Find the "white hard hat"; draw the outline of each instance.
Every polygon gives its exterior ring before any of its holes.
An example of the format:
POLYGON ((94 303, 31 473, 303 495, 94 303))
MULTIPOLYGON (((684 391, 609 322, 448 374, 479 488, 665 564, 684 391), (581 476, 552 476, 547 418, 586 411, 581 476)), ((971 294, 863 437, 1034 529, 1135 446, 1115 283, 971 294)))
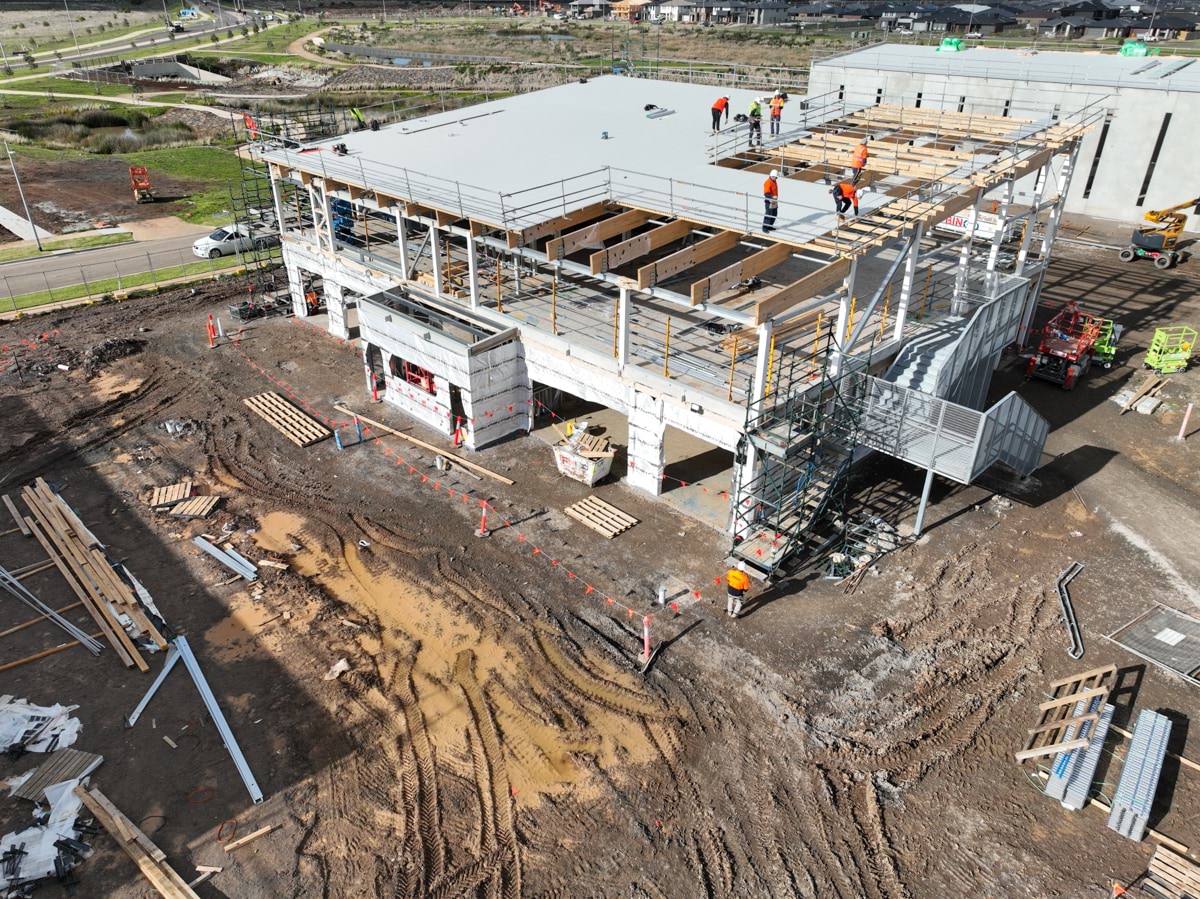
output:
POLYGON ((737 570, 740 571, 745 572, 746 568, 746 563, 743 561, 739 561, 736 566, 737 570))
POLYGON ((772 170, 768 176, 772 179, 777 179, 780 174, 778 170, 772 170))

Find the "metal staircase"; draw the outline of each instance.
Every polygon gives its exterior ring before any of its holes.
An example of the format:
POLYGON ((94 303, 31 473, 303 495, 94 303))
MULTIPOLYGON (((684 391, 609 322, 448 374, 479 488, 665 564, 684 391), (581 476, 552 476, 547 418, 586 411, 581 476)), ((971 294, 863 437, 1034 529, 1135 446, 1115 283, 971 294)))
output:
POLYGON ((782 363, 778 378, 762 400, 748 402, 743 453, 753 453, 757 464, 739 466, 731 554, 769 576, 776 572, 787 558, 807 548, 814 551, 836 537, 843 526, 849 467, 858 439, 863 382, 869 360, 869 353, 843 364, 840 374, 830 375, 831 334, 828 330, 823 338, 826 347, 821 367, 816 370, 808 353, 793 354, 782 363), (750 471, 754 472, 746 483, 741 480, 750 471))

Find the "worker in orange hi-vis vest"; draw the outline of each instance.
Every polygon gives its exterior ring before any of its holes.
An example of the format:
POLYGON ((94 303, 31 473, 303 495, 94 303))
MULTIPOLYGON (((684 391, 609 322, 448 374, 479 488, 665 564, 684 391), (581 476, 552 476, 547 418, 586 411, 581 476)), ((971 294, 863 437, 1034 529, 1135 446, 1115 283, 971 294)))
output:
POLYGON ((734 618, 740 617, 744 598, 750 586, 750 580, 746 572, 745 562, 738 562, 736 567, 727 572, 726 576, 727 592, 727 615, 734 618))
POLYGON ((770 110, 770 135, 775 136, 780 135, 782 110, 786 102, 786 98, 781 90, 776 91, 769 104, 770 110))
POLYGON ((765 234, 771 232, 774 228, 778 212, 778 178, 780 173, 776 170, 772 170, 764 183, 763 189, 764 201, 764 216, 762 229, 765 234))
POLYGON ((834 187, 831 192, 835 200, 835 207, 839 220, 844 220, 846 212, 853 206, 855 217, 859 212, 859 192, 851 182, 843 181, 834 187))
POLYGON ((862 138, 852 152, 851 168, 853 173, 852 181, 853 185, 858 183, 869 158, 869 151, 866 142, 870 138, 862 138))
POLYGON ((715 101, 711 108, 712 116, 712 132, 716 132, 720 130, 722 113, 724 114, 725 124, 728 125, 729 113, 729 96, 722 96, 715 101))

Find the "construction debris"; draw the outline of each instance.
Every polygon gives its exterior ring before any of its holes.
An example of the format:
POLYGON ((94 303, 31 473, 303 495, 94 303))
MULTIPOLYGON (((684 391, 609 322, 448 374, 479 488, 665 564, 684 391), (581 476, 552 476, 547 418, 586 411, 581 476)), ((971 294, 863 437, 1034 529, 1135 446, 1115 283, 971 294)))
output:
POLYGON ((70 780, 46 787, 44 797, 50 811, 34 810, 35 823, 0 837, 0 891, 5 896, 28 896, 30 888, 38 881, 56 876, 66 882, 74 882, 69 873, 76 864, 91 855, 92 848, 82 841, 83 832, 79 826, 80 801, 74 794, 79 780, 70 780))
POLYGON ((148 691, 127 719, 127 725, 132 728, 177 662, 182 660, 197 689, 212 720, 220 733, 225 746, 232 758, 255 804, 261 803, 264 797, 216 699, 185 637, 177 636, 173 640, 162 669, 148 691))
POLYGON ((48 707, 32 705, 27 699, 14 700, 11 695, 0 696, 0 750, 17 756, 27 752, 51 752, 69 746, 75 742, 81 727, 81 722, 69 714, 77 709, 77 705, 65 706, 58 704, 48 707))
POLYGON ((192 540, 195 544, 208 554, 219 561, 242 578, 248 581, 257 581, 257 565, 231 549, 220 549, 202 537, 198 536, 192 540))
POLYGON ((1117 393, 1112 400, 1120 405, 1122 415, 1134 408, 1144 397, 1151 397, 1157 394, 1169 383, 1170 379, 1161 377, 1152 372, 1140 385, 1131 392, 1127 389, 1117 393))
POLYGON ((86 790, 82 787, 75 787, 73 791, 78 800, 82 801, 119 846, 137 865, 146 879, 165 899, 198 899, 195 893, 175 870, 167 863, 165 854, 127 817, 110 802, 98 789, 86 790))
POLYGON ((1084 565, 1077 560, 1061 573, 1056 583, 1056 588, 1059 598, 1061 615, 1068 634, 1068 655, 1072 658, 1077 660, 1082 658, 1085 652, 1082 638, 1075 614, 1068 587, 1069 583, 1083 570, 1084 565))
POLYGON ((1121 770, 1108 821, 1108 827, 1135 841, 1141 841, 1144 837, 1156 793, 1171 730, 1171 720, 1154 711, 1143 709, 1139 713, 1121 770))
POLYGON ((281 824, 271 824, 263 827, 245 836, 225 844, 224 851, 228 853, 233 851, 259 838, 268 834, 281 827, 281 824))

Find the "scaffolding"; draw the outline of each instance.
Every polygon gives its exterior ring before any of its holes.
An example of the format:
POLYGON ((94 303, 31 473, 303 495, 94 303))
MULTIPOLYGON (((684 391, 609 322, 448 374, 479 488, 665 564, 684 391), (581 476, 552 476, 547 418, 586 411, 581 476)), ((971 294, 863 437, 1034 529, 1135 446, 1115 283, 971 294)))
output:
POLYGON ((850 466, 859 441, 859 421, 862 409, 862 377, 869 367, 871 344, 853 358, 842 354, 831 326, 817 339, 824 344, 823 358, 818 368, 810 351, 793 351, 781 362, 773 383, 760 400, 748 395, 744 442, 740 450, 734 496, 740 498, 733 510, 733 544, 730 553, 771 577, 790 557, 804 553, 810 562, 845 542, 850 466))

